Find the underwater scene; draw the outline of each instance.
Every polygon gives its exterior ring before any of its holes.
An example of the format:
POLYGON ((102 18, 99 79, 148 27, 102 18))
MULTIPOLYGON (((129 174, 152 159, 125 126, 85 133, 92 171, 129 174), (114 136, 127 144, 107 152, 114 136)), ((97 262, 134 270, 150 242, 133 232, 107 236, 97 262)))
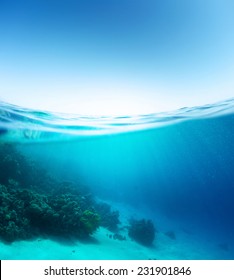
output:
POLYGON ((0 113, 0 259, 23 259, 128 260, 176 260, 185 259, 192 260, 219 259, 223 260, 234 259, 234 99, 194 108, 182 108, 176 111, 148 115, 117 117, 92 117, 64 114, 55 114, 44 111, 35 111, 1 102, 0 113))

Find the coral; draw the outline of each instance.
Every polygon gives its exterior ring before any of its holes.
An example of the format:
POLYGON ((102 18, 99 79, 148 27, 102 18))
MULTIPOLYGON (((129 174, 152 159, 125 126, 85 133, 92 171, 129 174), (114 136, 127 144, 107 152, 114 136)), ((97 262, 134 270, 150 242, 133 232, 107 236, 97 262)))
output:
POLYGON ((4 144, 0 143, 0 184, 7 185, 17 184, 18 186, 22 186, 25 188, 31 188, 40 186, 40 189, 43 189, 47 190, 51 189, 51 185, 56 186, 57 182, 49 176, 45 169, 35 165, 35 163, 31 161, 20 153, 16 148, 16 147, 10 144, 4 144))
POLYGON ((0 237, 4 240, 8 242, 21 239, 26 239, 40 235, 59 236, 82 238, 92 234, 99 226, 100 222, 100 217, 91 206, 80 202, 80 196, 74 195, 70 193, 60 194, 56 196, 49 194, 40 194, 34 190, 20 189, 14 189, 0 184, 0 200, 1 204, 0 209, 0 237))
POLYGON ((7 184, 9 179, 14 179, 12 180, 18 181, 20 177, 21 173, 20 175, 19 163, 21 159, 18 153, 15 152, 15 151, 11 145, 1 144, 0 145, 0 171, 1 169, 0 176, 0 183, 5 185, 6 184, 7 184))
POLYGON ((7 242, 11 242, 15 240, 23 239, 27 238, 31 238, 32 235, 29 229, 29 223, 28 219, 24 215, 24 209, 21 207, 24 205, 24 201, 19 201, 17 195, 18 191, 12 190, 3 185, 0 185, 0 237, 7 242))
POLYGON ((7 242, 34 237, 41 235, 72 237, 82 238, 92 234, 97 229, 100 224, 100 217, 93 207, 94 199, 88 191, 70 182, 58 182, 47 174, 43 169, 36 167, 34 163, 29 161, 23 156, 11 145, 4 145, 0 144, 0 151, 0 238, 7 242))
POLYGON ((139 220, 132 219, 131 221, 130 219, 130 225, 128 230, 128 234, 132 239, 141 244, 147 246, 151 246, 154 240, 156 231, 154 226, 151 220, 147 220, 143 219, 139 220))
POLYGON ((102 226, 113 232, 117 231, 118 227, 118 224, 120 224, 119 217, 119 212, 117 211, 112 211, 110 205, 109 205, 106 203, 100 202, 95 204, 95 209, 100 216, 100 222, 101 226, 102 226))
POLYGON ((81 186, 73 182, 59 182, 50 176, 46 171, 35 164, 19 153, 15 147, 11 145, 0 144, 0 238, 7 242, 12 242, 18 240, 33 238, 44 235, 49 236, 84 238, 94 233, 97 228, 102 225, 115 232, 119 223, 119 212, 111 210, 109 204, 96 202, 94 198, 87 187, 81 186))
POLYGON ((80 220, 83 225, 83 226, 85 233, 90 234, 96 230, 98 228, 100 220, 100 216, 96 213, 89 210, 85 210, 82 215, 81 219, 80 220))

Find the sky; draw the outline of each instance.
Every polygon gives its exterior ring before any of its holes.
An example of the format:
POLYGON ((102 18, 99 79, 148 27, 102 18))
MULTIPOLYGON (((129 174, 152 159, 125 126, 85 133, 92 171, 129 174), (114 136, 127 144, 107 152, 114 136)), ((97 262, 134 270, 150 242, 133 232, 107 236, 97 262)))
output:
POLYGON ((0 0, 0 100, 35 109, 91 115, 124 115, 153 113, 185 107, 206 104, 233 97, 234 79, 234 2, 229 0, 66 0, 0 0))

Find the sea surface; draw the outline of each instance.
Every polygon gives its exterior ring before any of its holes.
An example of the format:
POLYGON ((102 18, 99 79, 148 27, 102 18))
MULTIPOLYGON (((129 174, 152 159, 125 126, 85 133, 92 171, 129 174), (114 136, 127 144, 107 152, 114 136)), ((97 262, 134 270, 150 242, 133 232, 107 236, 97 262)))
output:
MULTIPOLYGON (((60 186, 65 183, 75 188, 87 188, 93 199, 109 205, 112 211, 118 211, 119 223, 115 229, 108 228, 105 234, 109 240, 116 236, 116 242, 111 243, 112 249, 105 245, 105 240, 100 241, 95 234, 102 225, 97 225, 89 235, 94 237, 101 247, 113 250, 115 246, 137 243, 142 249, 151 247, 154 253, 147 258, 168 259, 234 259, 234 99, 216 103, 192 108, 187 107, 174 111, 136 116, 107 117, 85 116, 37 111, 1 102, 0 107, 0 139, 1 155, 0 185, 8 187, 8 196, 12 196, 11 186, 16 194, 27 187, 32 191, 43 189, 43 201, 47 201, 44 194, 49 191, 51 183, 56 196, 56 184, 48 181, 50 177, 60 186), (130 236, 128 232, 132 219, 150 221, 155 227, 155 237, 150 246, 142 244, 130 236), (4 163, 9 153, 17 154, 17 161, 12 154, 6 173, 4 163), (32 175, 32 170, 45 170, 32 175), (174 254, 169 254, 172 247, 176 248, 174 254), (28 170, 25 162, 31 162, 28 170), (44 177, 45 173, 50 175, 44 177)), ((31 242, 31 237, 26 234, 24 238, 19 234, 21 222, 20 215, 14 213, 14 218, 11 214, 0 227, 0 241, 6 253, 1 258, 17 259, 17 255, 11 255, 12 246, 18 242, 31 242), (8 233, 11 221, 18 227, 9 238, 8 233)), ((4 196, 0 202, 0 215, 5 219, 7 211, 12 211, 4 196)), ((47 240, 56 236, 56 229, 45 232, 47 240)), ((42 240, 46 237, 39 229, 36 236, 42 240)), ((34 259, 49 258, 49 256, 34 255, 34 259)), ((134 258, 130 253, 120 258, 134 258)), ((103 248, 103 259, 109 258, 103 248)), ((72 238, 65 232, 63 238, 72 238)), ((88 241, 86 245, 87 251, 90 245, 88 241)), ((39 227, 34 220, 34 227, 39 227)), ((21 258, 29 258, 21 254, 21 258)), ((84 252, 83 259, 87 259, 84 252)), ((56 246, 60 246, 59 241, 56 246)))

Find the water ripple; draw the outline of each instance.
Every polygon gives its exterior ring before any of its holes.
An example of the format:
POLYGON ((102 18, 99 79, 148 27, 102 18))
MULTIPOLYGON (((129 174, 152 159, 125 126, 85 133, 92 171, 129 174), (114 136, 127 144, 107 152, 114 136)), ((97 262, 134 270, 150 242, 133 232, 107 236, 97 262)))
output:
POLYGON ((173 111, 141 115, 109 117, 95 117, 72 114, 57 113, 53 113, 41 111, 37 111, 2 102, 0 102, 0 142, 26 142, 39 141, 62 140, 87 136, 91 136, 117 133, 141 130, 146 129, 150 129, 172 124, 187 120, 214 117, 234 113, 234 98, 220 102, 202 106, 190 107, 186 107, 173 111))

